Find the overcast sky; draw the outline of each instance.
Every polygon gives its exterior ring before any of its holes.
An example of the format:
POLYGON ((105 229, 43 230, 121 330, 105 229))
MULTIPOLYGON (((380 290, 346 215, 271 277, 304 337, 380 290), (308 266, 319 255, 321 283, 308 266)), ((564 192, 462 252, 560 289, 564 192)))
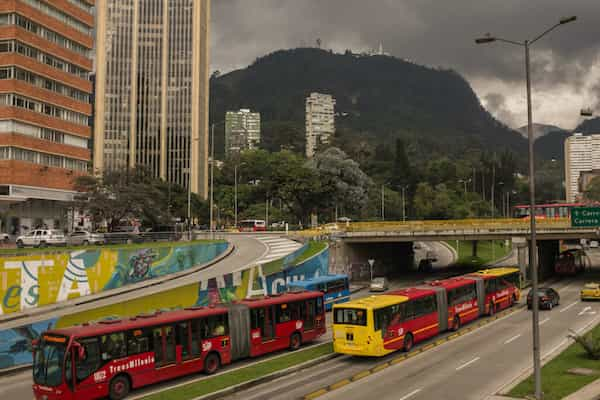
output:
POLYGON ((580 121, 579 109, 590 106, 600 113, 600 0, 296 0, 212 0, 211 67, 224 72, 245 67, 256 58, 274 50, 315 45, 317 37, 321 39, 323 48, 341 52, 348 48, 354 51, 364 51, 378 47, 380 42, 391 55, 423 64, 455 69, 469 81, 484 105, 498 118, 511 127, 518 127, 526 124, 524 53, 523 48, 501 44, 475 45, 473 39, 487 32, 512 40, 532 38, 559 20, 562 16, 577 15, 578 21, 560 27, 532 47, 533 110, 535 122, 551 124, 571 129, 580 121))

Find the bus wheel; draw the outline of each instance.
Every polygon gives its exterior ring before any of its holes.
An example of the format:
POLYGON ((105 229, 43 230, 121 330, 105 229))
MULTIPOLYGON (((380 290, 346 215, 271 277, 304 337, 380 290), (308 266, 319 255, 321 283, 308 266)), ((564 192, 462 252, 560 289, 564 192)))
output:
POLYGON ((495 306, 493 302, 490 302, 489 307, 489 316, 493 316, 495 313, 495 306))
POLYGON ((411 333, 407 333, 405 336, 404 340, 403 347, 404 352, 408 352, 412 349, 413 345, 413 337, 411 333))
POLYGON ((296 333, 295 333, 291 335, 290 340, 290 350, 293 351, 297 350, 300 348, 301 344, 301 338, 300 334, 296 333))
POLYGON ((461 322, 459 317, 457 315, 454 319, 453 323, 452 328, 453 331, 457 331, 459 330, 461 326, 461 322))
POLYGON ((204 372, 208 375, 214 374, 219 368, 220 366, 220 361, 218 356, 215 353, 211 353, 205 358, 204 363, 204 372))
POLYGON ((112 380, 110 384, 109 391, 109 396, 111 400, 119 400, 123 399, 128 395, 130 388, 130 384, 128 379, 124 375, 119 375, 112 380))

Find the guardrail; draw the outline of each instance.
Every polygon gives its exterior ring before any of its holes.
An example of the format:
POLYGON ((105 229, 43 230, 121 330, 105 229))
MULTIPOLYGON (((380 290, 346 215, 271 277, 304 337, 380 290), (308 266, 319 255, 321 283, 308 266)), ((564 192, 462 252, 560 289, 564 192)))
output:
MULTIPOLYGON (((465 219, 463 220, 444 220, 400 221, 357 222, 343 223, 333 223, 324 225, 315 229, 311 229, 295 232, 298 236, 311 237, 325 235, 336 232, 420 232, 437 231, 460 230, 528 230, 530 227, 530 219, 465 219)), ((539 219, 535 221, 539 229, 571 229, 571 224, 570 219, 566 218, 559 219, 539 219)))

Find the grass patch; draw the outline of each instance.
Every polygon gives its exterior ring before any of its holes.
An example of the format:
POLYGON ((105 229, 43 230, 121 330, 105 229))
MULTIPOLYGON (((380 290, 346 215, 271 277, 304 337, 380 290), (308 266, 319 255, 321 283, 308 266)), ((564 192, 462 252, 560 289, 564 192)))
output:
POLYGON ((142 398, 146 400, 180 400, 191 399, 230 387, 231 386, 245 382, 265 376, 271 373, 285 369, 333 352, 332 343, 326 343, 309 349, 297 351, 293 353, 270 360, 258 363, 213 377, 157 393, 142 398))
POLYGON ((149 242, 134 244, 120 244, 100 245, 76 246, 56 247, 34 248, 20 248, 0 249, 0 255, 8 256, 9 255, 20 256, 32 254, 38 254, 42 253, 47 254, 51 254, 69 252, 75 250, 93 250, 116 249, 122 249, 126 250, 141 249, 151 247, 156 248, 171 247, 175 245, 181 245, 179 246, 201 244, 222 243, 227 241, 223 240, 195 240, 190 242, 184 242, 180 241, 174 242, 149 242))
MULTIPOLYGON (((542 367, 542 388, 545 400, 559 400, 578 390, 584 386, 599 378, 599 375, 591 376, 583 376, 568 374, 567 370, 573 368, 587 368, 599 370, 600 362, 596 360, 589 359, 581 345, 574 343, 552 360, 542 367)), ((534 394, 534 386, 533 377, 531 376, 512 389, 509 395, 515 397, 523 397, 534 394)), ((593 329, 593 334, 595 338, 600 337, 600 324, 593 329)))
POLYGON ((324 250, 327 246, 327 241, 318 241, 310 240, 308 246, 305 252, 303 252, 300 256, 293 260, 293 265, 297 265, 303 262, 319 253, 324 250))
MULTIPOLYGON (((306 248, 302 253, 292 260, 290 262, 290 266, 294 266, 299 264, 304 261, 326 248, 328 242, 324 241, 309 241, 309 242, 306 248)), ((268 275, 273 274, 282 271, 284 266, 283 262, 286 257, 282 257, 280 258, 268 263, 263 266, 263 274, 268 275)))
POLYGON ((458 252, 458 259, 455 265, 462 267, 479 267, 488 264, 505 256, 511 251, 511 245, 505 247, 505 241, 501 240, 494 241, 478 241, 477 248, 477 257, 472 257, 472 241, 458 241, 458 247, 457 245, 457 241, 448 241, 446 242, 458 252))

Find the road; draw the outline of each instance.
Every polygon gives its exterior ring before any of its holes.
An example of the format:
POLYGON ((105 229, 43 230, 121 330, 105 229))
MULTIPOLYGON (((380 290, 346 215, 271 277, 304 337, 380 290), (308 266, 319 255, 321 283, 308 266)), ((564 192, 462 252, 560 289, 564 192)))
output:
POLYGON ((426 257, 428 252, 436 255, 436 261, 432 263, 433 269, 437 269, 444 268, 451 265, 456 261, 456 254, 450 250, 449 247, 439 242, 415 242, 415 262, 418 266, 420 260, 426 257))
MULTIPOLYGON (((463 400, 474 399, 481 400, 496 392, 507 383, 512 381, 532 364, 531 345, 531 313, 524 308, 449 342, 329 393, 319 398, 325 400, 337 399, 418 400, 434 399, 463 400)), ((542 311, 540 315, 542 356, 546 357, 561 346, 567 343, 566 337, 571 329, 577 331, 600 321, 600 303, 580 303, 579 291, 584 282, 591 279, 600 279, 600 252, 592 252, 591 257, 595 269, 593 273, 564 281, 554 285, 561 295, 561 305, 551 311, 542 311)), ((323 363, 318 366, 242 392, 227 398, 236 400, 281 399, 295 399, 352 376, 399 354, 380 359, 362 358, 343 356, 323 363)))
MULTIPOLYGON (((282 257, 298 249, 301 245, 290 240, 274 235, 242 235, 236 234, 227 236, 227 240, 235 246, 233 253, 209 268, 162 284, 158 288, 154 286, 84 304, 76 305, 81 299, 68 302, 62 308, 52 312, 51 316, 59 316, 82 311, 111 304, 122 302, 161 290, 166 290, 178 287, 195 281, 207 279, 220 275, 238 270, 250 265, 267 262, 274 259, 282 257)), ((31 371, 3 377, 0 381, 3 394, 2 398, 18 400, 32 398, 31 385, 31 371)), ((7 329, 50 318, 47 314, 36 315, 36 316, 0 324, 0 330, 7 329)))

